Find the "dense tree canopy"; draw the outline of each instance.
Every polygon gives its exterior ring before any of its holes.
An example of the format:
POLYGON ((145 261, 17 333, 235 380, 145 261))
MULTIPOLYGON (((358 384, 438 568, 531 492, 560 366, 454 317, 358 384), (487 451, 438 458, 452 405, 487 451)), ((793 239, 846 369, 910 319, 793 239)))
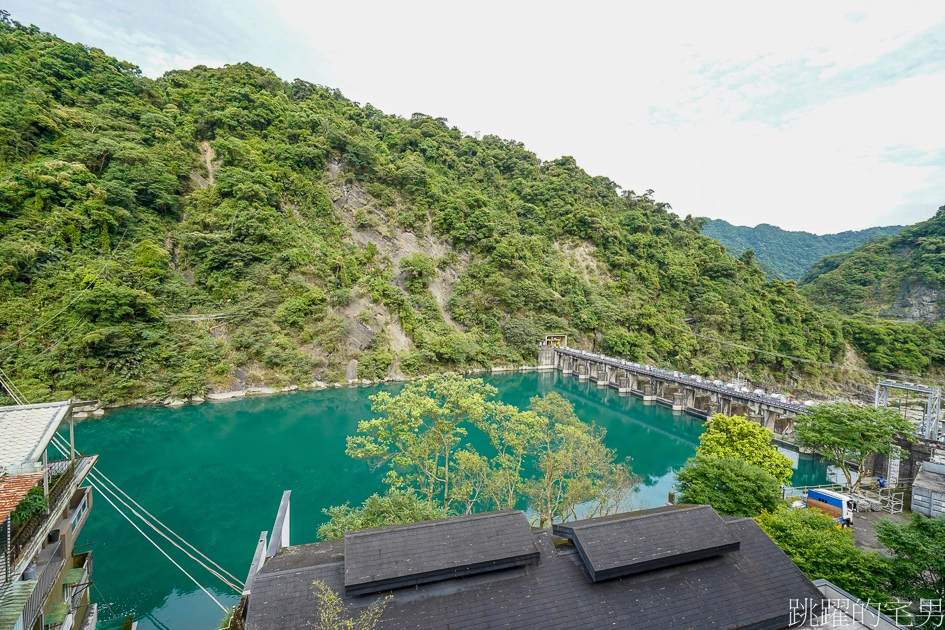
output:
MULTIPOLYGON (((604 431, 579 419, 569 401, 554 392, 531 399, 527 412, 493 400, 497 390, 479 380, 450 374, 429 376, 406 385, 396 396, 384 391, 371 397, 376 417, 359 423, 357 434, 348 438, 348 455, 369 462, 373 469, 387 467, 385 481, 394 488, 415 490, 427 503, 458 514, 494 509, 513 509, 522 503, 534 513, 533 521, 540 526, 590 515, 603 515, 628 508, 639 479, 633 475, 629 461, 617 462, 615 452, 603 444, 604 431)), ((347 505, 328 509, 333 521, 341 522, 352 514, 347 505)), ((403 495, 391 495, 399 501, 403 495)))
MULTIPOLYGON (((939 518, 931 519, 920 514, 912 514, 912 520, 906 523, 885 520, 877 524, 876 531, 878 539, 889 551, 893 557, 892 564, 894 570, 892 574, 893 588, 895 592, 917 603, 921 599, 942 601, 945 597, 945 519, 939 518)), ((938 621, 941 626, 943 610, 939 609, 938 621)))
POLYGON ((666 363, 705 374, 738 369, 766 378, 818 376, 820 368, 694 337, 680 321, 692 317, 702 332, 773 352, 822 361, 843 356, 842 327, 811 309, 792 284, 769 280, 751 260, 730 258, 719 243, 700 234, 698 221, 678 218, 666 204, 586 173, 569 157, 543 162, 519 143, 490 136, 474 138, 432 116, 395 117, 305 81, 284 82, 269 71, 247 64, 169 72, 156 81, 142 77, 135 66, 6 19, 0 23, 0 69, 6 78, 0 100, 0 364, 32 400, 74 396, 118 400, 199 394, 212 387, 342 380, 345 365, 357 358, 360 378, 529 361, 542 331, 566 331, 575 341, 632 359, 666 363))
POLYGON ((764 511, 774 510, 781 499, 781 486, 775 478, 764 470, 736 457, 723 458, 708 456, 698 456, 689 460, 677 474, 676 486, 678 491, 677 498, 679 502, 711 505, 719 514, 754 517, 764 511))
POLYGON ((902 449, 895 444, 898 437, 912 441, 915 437, 916 429, 912 421, 903 416, 898 410, 887 408, 862 407, 848 403, 830 403, 816 406, 811 414, 798 417, 795 421, 795 428, 798 444, 819 453, 843 471, 847 485, 853 493, 858 490, 861 479, 867 474, 867 467, 873 454, 900 456, 902 449))
POLYGON ((758 263, 770 276, 797 281, 825 256, 848 252, 876 237, 897 234, 903 226, 875 227, 857 231, 848 231, 836 234, 818 235, 801 231, 788 231, 769 224, 760 224, 754 227, 735 226, 723 220, 706 218, 702 233, 718 240, 735 256, 751 250, 758 263))
POLYGON ((826 579, 865 601, 877 602, 887 600, 891 573, 889 563, 880 555, 863 551, 856 547, 851 530, 837 528, 833 518, 817 510, 803 508, 792 510, 780 505, 776 510, 765 512, 755 518, 759 525, 772 539, 810 579, 826 579))
POLYGON ((792 461, 770 443, 774 436, 773 432, 754 422, 749 421, 743 416, 726 416, 722 414, 715 414, 706 425, 706 430, 700 437, 700 445, 698 451, 700 455, 723 458, 735 457, 760 468, 775 478, 780 484, 788 484, 793 472, 792 461))
MULTIPOLYGON (((935 290, 945 289, 945 206, 942 206, 934 217, 906 228, 897 234, 873 240, 850 252, 827 257, 817 263, 801 280, 804 292, 821 304, 828 305, 842 312, 850 314, 866 311, 876 314, 896 306, 897 298, 911 285, 918 285, 935 290)), ((933 318, 938 320, 943 313, 936 311, 933 318)))

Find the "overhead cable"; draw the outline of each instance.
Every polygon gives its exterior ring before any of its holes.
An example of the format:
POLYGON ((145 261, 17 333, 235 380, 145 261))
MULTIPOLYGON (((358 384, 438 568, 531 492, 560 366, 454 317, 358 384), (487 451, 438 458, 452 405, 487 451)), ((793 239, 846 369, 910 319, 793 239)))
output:
POLYGON ((87 291, 91 288, 109 265, 123 242, 127 229, 126 229, 115 248, 103 266, 90 282, 89 281, 83 289, 79 291, 73 299, 69 303, 46 320, 19 338, 0 349, 0 353, 2 353, 18 344, 47 325, 67 310, 87 291))
MULTIPOLYGON (((737 343, 712 337, 698 333, 686 327, 674 326, 671 325, 668 327, 685 332, 699 338, 753 352, 804 363, 843 370, 857 371, 874 375, 898 378, 904 378, 902 374, 879 371, 853 366, 848 366, 798 357, 752 347, 737 343)), ((941 384, 945 384, 945 381, 936 379, 922 377, 922 379, 927 381, 941 384)))
MULTIPOLYGON (((242 585, 235 577, 233 583, 216 570, 194 556, 163 532, 120 497, 115 491, 108 488, 100 477, 101 473, 94 470, 89 473, 90 482, 95 480, 118 501, 124 505, 127 509, 144 523, 161 536, 229 587, 238 593, 242 593, 242 585)), ((54 437, 54 446, 64 454, 65 448, 69 445, 63 445, 60 438, 54 437)), ((161 525, 183 541, 182 538, 161 522, 161 525)), ((205 558, 207 557, 185 541, 184 542, 205 558)), ((207 558, 207 560, 217 566, 213 561, 207 558)), ((100 494, 103 489, 99 489, 100 494)))

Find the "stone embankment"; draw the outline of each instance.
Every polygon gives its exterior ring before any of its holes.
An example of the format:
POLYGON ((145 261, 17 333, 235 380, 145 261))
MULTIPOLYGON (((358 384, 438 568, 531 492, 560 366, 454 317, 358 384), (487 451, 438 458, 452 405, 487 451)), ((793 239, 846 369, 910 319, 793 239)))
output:
MULTIPOLYGON (((207 393, 202 396, 197 395, 188 397, 169 397, 163 400, 153 399, 137 399, 125 402, 105 403, 98 401, 88 401, 73 407, 73 417, 78 420, 102 416, 108 410, 132 406, 159 405, 174 408, 211 401, 215 402, 299 391, 314 391, 334 388, 368 386, 417 380, 423 376, 408 377, 396 375, 377 380, 351 378, 345 383, 327 383, 318 379, 302 386, 294 385, 279 388, 261 386, 207 393)), ((467 370, 463 373, 469 375, 487 373, 495 373, 539 370, 537 366, 521 365, 467 370)))

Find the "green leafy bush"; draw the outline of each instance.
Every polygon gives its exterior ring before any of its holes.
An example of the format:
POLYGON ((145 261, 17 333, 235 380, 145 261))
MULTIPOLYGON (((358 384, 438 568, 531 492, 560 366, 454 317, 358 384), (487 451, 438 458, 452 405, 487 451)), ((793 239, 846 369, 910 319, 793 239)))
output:
POLYGON ((749 464, 738 458, 704 457, 692 458, 677 474, 678 502, 710 505, 720 514, 740 516, 756 516, 762 512, 775 510, 781 499, 781 486, 775 478, 760 468, 749 464))
POLYGON ((49 505, 45 496, 43 487, 38 486, 29 490, 27 494, 20 502, 10 516, 11 522, 17 526, 21 526, 27 522, 34 514, 44 513, 49 510, 49 505))

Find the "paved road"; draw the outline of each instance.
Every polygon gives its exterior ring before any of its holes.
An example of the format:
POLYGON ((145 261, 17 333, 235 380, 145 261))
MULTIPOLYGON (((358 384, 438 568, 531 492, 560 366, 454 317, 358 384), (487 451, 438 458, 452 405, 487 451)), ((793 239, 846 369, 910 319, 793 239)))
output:
POLYGON ((904 513, 892 515, 885 512, 859 512, 854 515, 854 527, 853 532, 856 545, 865 550, 886 553, 885 548, 881 545, 876 536, 875 529, 876 522, 886 519, 891 519, 898 522, 906 522, 910 520, 910 516, 904 513))

